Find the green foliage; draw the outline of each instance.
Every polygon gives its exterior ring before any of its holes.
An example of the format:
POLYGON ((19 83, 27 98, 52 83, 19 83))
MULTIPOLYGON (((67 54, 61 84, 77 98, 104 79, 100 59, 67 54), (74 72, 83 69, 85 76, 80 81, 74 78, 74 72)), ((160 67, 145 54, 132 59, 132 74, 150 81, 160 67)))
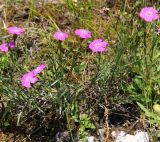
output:
POLYGON ((71 117, 74 121, 75 122, 79 124, 78 132, 79 140, 83 142, 83 140, 84 142, 88 134, 88 130, 92 130, 96 129, 96 128, 92 122, 91 117, 86 113, 88 112, 80 114, 79 113, 80 111, 79 110, 78 103, 75 101, 71 106, 71 117))
POLYGON ((7 67, 8 59, 8 55, 1 55, 0 60, 0 72, 5 69, 6 65, 7 67))
POLYGON ((142 104, 138 103, 139 107, 143 110, 141 111, 144 111, 146 116, 150 119, 150 123, 152 124, 156 124, 159 128, 160 124, 160 116, 153 112, 152 112, 143 106, 142 104))
MULTIPOLYGON (((16 40, 16 48, 5 54, 0 53, 0 98, 5 101, 5 111, 2 118, 2 124, 5 128, 10 126, 11 117, 17 126, 23 126, 27 120, 34 120, 38 117, 44 127, 46 126, 46 120, 52 119, 59 120, 63 117, 73 141, 74 138, 72 134, 73 130, 71 123, 72 121, 79 124, 78 130, 79 138, 83 141, 88 134, 90 129, 94 130, 95 126, 92 122, 92 117, 82 110, 82 102, 87 102, 91 97, 87 97, 93 92, 95 99, 98 103, 105 103, 104 97, 110 100, 120 101, 121 103, 129 101, 137 102, 140 108, 144 111, 146 116, 150 118, 152 124, 159 124, 159 116, 152 111, 153 103, 160 103, 160 47, 159 49, 160 41, 157 32, 160 22, 149 23, 145 23, 138 18, 137 14, 141 8, 146 5, 145 1, 136 1, 135 4, 130 4, 125 0, 119 9, 110 10, 103 11, 95 1, 91 0, 83 0, 75 2, 72 0, 64 0, 64 3, 56 5, 46 4, 43 3, 43 7, 37 6, 35 0, 30 0, 26 5, 28 10, 29 18, 23 23, 26 28, 26 32, 24 36, 20 37, 16 40), (41 62, 45 63, 47 67, 42 74, 38 75, 39 81, 29 89, 22 88, 20 84, 20 79, 22 75, 35 67, 41 62), (88 51, 88 43, 96 38, 101 38, 109 42, 108 52, 100 54, 93 54, 88 51), (92 38, 87 40, 81 40, 73 35, 75 28, 85 28, 91 30, 92 34, 92 38), (58 30, 70 31, 70 36, 65 42, 58 42, 52 39, 52 32, 58 30), (123 92, 129 96, 121 100, 116 96, 124 96, 120 92, 123 87, 123 92), (83 92, 90 89, 99 86, 91 92, 85 92, 87 94, 85 97, 83 92)), ((1 34, 0 40, 5 40, 7 41, 15 39, 11 36, 7 37, 5 32, 1 34)), ((12 2, 10 0, 6 1, 5 16, 8 17, 10 12, 8 5, 12 2)), ((24 2, 16 0, 12 1, 19 6, 24 2)))
POLYGON ((80 117, 80 126, 78 131, 80 139, 80 141, 83 141, 81 142, 85 141, 85 137, 86 138, 88 134, 87 129, 95 129, 95 127, 93 123, 91 122, 91 118, 86 114, 81 114, 80 117))
MULTIPOLYGON (((151 106, 154 101, 160 101, 156 99, 158 99, 158 95, 159 89, 156 88, 160 85, 159 82, 159 73, 160 73, 158 68, 159 62, 159 46, 158 48, 159 43, 158 38, 159 38, 156 34, 156 29, 151 35, 149 32, 151 29, 154 30, 155 25, 149 25, 149 23, 145 29, 149 31, 145 34, 147 34, 143 39, 139 40, 139 44, 136 45, 141 49, 135 50, 133 52, 133 60, 135 57, 135 62, 133 62, 132 69, 133 74, 135 74, 135 78, 134 76, 133 81, 128 87, 128 90, 133 98, 134 99, 136 99, 136 101, 140 102, 146 105, 149 105, 148 103, 150 103, 149 109, 153 107, 151 106)), ((144 36, 144 34, 141 35, 144 36)))

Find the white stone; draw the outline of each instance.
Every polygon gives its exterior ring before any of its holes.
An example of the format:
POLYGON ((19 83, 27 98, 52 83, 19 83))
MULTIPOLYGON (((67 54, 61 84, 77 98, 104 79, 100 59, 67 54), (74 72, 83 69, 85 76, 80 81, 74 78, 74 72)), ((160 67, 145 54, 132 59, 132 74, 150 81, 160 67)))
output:
POLYGON ((111 133, 112 137, 116 138, 115 139, 115 142, 149 142, 149 137, 147 132, 139 131, 139 130, 135 132, 135 135, 126 134, 126 132, 122 131, 114 131, 111 133))
POLYGON ((116 141, 114 142, 137 142, 135 136, 134 135, 126 134, 127 135, 117 137, 116 141))
POLYGON ((138 142, 149 142, 149 137, 147 132, 140 131, 136 131, 135 133, 135 137, 137 141, 138 142))
POLYGON ((87 142, 94 142, 94 138, 95 139, 93 136, 89 136, 91 137, 88 137, 87 142))
POLYGON ((123 131, 114 131, 111 133, 112 137, 116 138, 118 137, 122 137, 127 133, 123 131))

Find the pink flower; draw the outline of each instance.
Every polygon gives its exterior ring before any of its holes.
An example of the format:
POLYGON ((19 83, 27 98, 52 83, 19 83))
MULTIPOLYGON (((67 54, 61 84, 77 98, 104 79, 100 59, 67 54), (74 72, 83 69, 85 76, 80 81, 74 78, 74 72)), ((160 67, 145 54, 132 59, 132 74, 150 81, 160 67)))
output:
POLYGON ((9 46, 12 50, 15 46, 15 42, 10 42, 9 45, 9 46))
POLYGON ((40 64, 40 65, 32 71, 36 74, 37 74, 41 73, 46 67, 46 65, 44 64, 40 64))
POLYGON ((152 7, 144 7, 146 8, 142 8, 139 14, 139 15, 143 20, 147 22, 151 22, 158 19, 159 18, 158 11, 152 7))
POLYGON ((17 27, 8 27, 7 30, 9 34, 22 35, 20 34, 24 33, 25 30, 21 28, 17 27))
POLYGON ((97 40, 93 40, 89 45, 89 49, 90 48, 92 52, 103 52, 107 50, 106 47, 106 46, 109 44, 101 39, 95 39, 97 40))
POLYGON ((8 47, 7 43, 2 43, 4 44, 0 45, 0 51, 4 52, 8 52, 8 47))
POLYGON ((75 31, 75 35, 79 36, 79 37, 84 39, 91 38, 91 34, 89 30, 81 29, 76 29, 75 31))
POLYGON ((63 41, 67 38, 68 38, 68 34, 64 32, 58 31, 53 34, 54 39, 58 40, 63 41))
POLYGON ((27 88, 31 88, 31 84, 33 84, 37 82, 38 80, 38 79, 33 71, 30 71, 30 72, 23 74, 22 78, 21 79, 21 84, 22 86, 27 88))

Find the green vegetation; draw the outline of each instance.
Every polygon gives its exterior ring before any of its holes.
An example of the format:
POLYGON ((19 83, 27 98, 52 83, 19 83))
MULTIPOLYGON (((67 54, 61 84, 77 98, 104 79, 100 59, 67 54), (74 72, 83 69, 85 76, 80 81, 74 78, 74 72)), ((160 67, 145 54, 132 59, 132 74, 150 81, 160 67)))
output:
POLYGON ((137 110, 140 114, 138 117, 139 125, 143 125, 142 129, 149 131, 151 140, 156 141, 158 137, 160 115, 159 113, 160 105, 160 68, 160 36, 158 30, 160 26, 159 20, 155 20, 151 22, 145 22, 145 20, 140 18, 139 13, 141 9, 147 6, 160 10, 159 2, 153 0, 149 2, 146 0, 139 0, 135 1, 125 0, 120 1, 116 0, 114 2, 101 0, 83 0, 79 1, 67 0, 60 1, 53 3, 36 0, 22 1, 24 0, 6 0, 0 8, 0 40, 1 44, 5 42, 16 41, 16 46, 7 52, 0 52, 0 126, 4 133, 14 133, 20 140, 21 137, 35 141, 51 141, 60 133, 68 131, 70 141, 77 141, 75 140, 84 141, 89 134, 97 134, 98 129, 102 128, 110 128, 113 126, 109 120, 113 106, 125 104, 132 104, 136 106, 137 110), (37 75, 38 81, 29 88, 25 88, 21 83, 22 75, 36 68, 40 63, 44 63, 46 67, 41 73, 37 75), (92 52, 88 47, 94 39, 101 39, 108 44, 105 52, 97 53, 92 52), (75 35, 75 30, 80 28, 90 30, 92 36, 88 39, 82 39, 75 35), (26 30, 23 34, 16 36, 7 33, 7 27, 13 26, 20 27, 26 30), (68 34, 70 36, 63 41, 58 41, 53 38, 53 33, 60 30, 68 34), (109 112, 104 111, 109 109, 109 112))

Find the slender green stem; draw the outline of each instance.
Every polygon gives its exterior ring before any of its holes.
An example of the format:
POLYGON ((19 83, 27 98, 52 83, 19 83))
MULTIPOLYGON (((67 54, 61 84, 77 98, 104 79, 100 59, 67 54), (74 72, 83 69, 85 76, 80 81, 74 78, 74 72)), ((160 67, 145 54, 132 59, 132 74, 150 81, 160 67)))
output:
POLYGON ((15 34, 13 36, 13 40, 15 43, 18 36, 15 34))
POLYGON ((72 49, 73 53, 73 56, 71 66, 70 72, 72 73, 73 70, 76 66, 77 68, 78 76, 80 73, 79 67, 77 67, 77 64, 79 60, 78 57, 79 59, 79 52, 80 54, 79 50, 80 51, 82 47, 82 40, 80 39, 77 46, 77 44, 75 44, 75 47, 77 47, 75 51, 72 49))
POLYGON ((67 112, 65 112, 67 121, 67 123, 70 134, 72 141, 73 142, 74 142, 74 138, 73 137, 71 128, 70 124, 69 117, 67 112))
POLYGON ((60 77, 63 81, 64 68, 63 65, 63 55, 62 42, 60 40, 58 44, 59 52, 59 65, 60 73, 60 77))
POLYGON ((127 0, 125 0, 123 8, 123 14, 125 12, 127 4, 127 0))
POLYGON ((144 33, 144 37, 143 35, 144 39, 143 41, 144 45, 144 60, 146 68, 146 72, 148 75, 148 69, 147 56, 147 43, 146 39, 147 37, 146 28, 145 26, 144 33))
MULTIPOLYGON (((152 34, 152 36, 151 41, 152 45, 150 53, 152 53, 150 55, 150 59, 151 63, 152 63, 154 55, 154 52, 156 45, 158 39, 156 35, 156 38, 154 34, 152 34)), ((156 25, 154 23, 153 25, 153 29, 155 32, 156 28, 156 25)))
POLYGON ((62 47, 62 42, 60 40, 58 43, 59 53, 60 65, 62 62, 62 52, 63 54, 62 47))
POLYGON ((99 73, 101 66, 101 53, 98 53, 98 69, 97 69, 99 73))
MULTIPOLYGON (((147 58, 147 34, 146 29, 146 25, 144 22, 144 32, 143 39, 144 49, 143 47, 144 57, 145 71, 144 70, 145 78, 145 84, 147 88, 149 77, 148 65, 147 58)), ((150 105, 149 107, 150 98, 150 95, 148 91, 147 93, 145 89, 144 91, 144 94, 146 98, 147 101, 146 102, 147 109, 149 109, 150 105)))
POLYGON ((97 61, 96 65, 97 69, 96 67, 97 71, 96 69, 96 74, 94 78, 92 79, 92 83, 94 83, 97 79, 100 71, 101 65, 101 53, 99 53, 95 56, 97 56, 97 61))

